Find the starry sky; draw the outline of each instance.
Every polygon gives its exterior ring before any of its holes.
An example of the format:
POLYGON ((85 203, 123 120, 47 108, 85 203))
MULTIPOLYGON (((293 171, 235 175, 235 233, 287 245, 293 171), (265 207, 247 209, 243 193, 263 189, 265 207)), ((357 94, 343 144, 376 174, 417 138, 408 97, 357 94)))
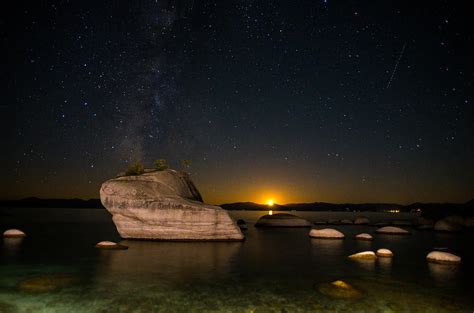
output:
POLYGON ((323 201, 332 202, 463 202, 474 198, 473 22, 467 5, 460 1, 333 1, 329 0, 265 1, 160 1, 71 1, 20 1, 1 17, 3 62, 1 114, 2 118, 2 175, 0 199, 15 199, 31 196, 61 198, 98 198, 99 185, 139 159, 150 168, 154 159, 165 158, 175 169, 183 158, 193 162, 188 170, 207 202, 215 204, 240 201, 264 202, 271 197, 278 203, 323 201))

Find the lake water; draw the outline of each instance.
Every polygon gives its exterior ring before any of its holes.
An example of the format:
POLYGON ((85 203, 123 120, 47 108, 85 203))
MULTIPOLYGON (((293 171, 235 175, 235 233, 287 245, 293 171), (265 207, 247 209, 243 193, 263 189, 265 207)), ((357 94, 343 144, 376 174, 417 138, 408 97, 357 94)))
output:
MULTIPOLYGON (((266 212, 232 211, 233 217, 246 219, 248 226, 245 242, 174 242, 122 241, 130 249, 118 251, 95 250, 94 245, 101 240, 120 241, 110 216, 104 209, 16 209, 0 209, 0 232, 13 227, 23 229, 29 236, 23 239, 0 239, 0 312, 318 312, 363 312, 472 312, 474 308, 473 288, 474 274, 473 232, 451 234, 412 230, 409 236, 374 235, 375 240, 371 242, 355 241, 352 236, 361 232, 374 232, 376 227, 351 225, 331 226, 347 234, 343 241, 309 239, 307 229, 266 229, 253 227, 253 223, 266 212), (339 278, 361 290, 365 296, 356 300, 342 300, 330 298, 320 293, 316 287, 319 283, 330 282, 339 278), (428 264, 424 257, 434 247, 448 247, 463 258, 463 264, 456 266, 428 264), (22 283, 36 277, 65 278, 59 289, 39 292, 21 290, 22 283), (396 255, 392 260, 383 259, 373 262, 359 262, 350 260, 346 257, 352 253, 389 247, 396 255)), ((366 216, 375 221, 386 219, 387 215, 372 213, 333 213, 291 212, 314 221, 332 218, 353 218, 358 215, 366 216)), ((414 215, 398 213, 397 218, 410 219, 414 215)))

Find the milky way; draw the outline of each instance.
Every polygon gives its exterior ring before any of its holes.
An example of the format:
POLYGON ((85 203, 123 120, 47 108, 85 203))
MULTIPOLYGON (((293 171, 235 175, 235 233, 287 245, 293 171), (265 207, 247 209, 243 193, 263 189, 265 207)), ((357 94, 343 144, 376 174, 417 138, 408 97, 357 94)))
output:
POLYGON ((192 159, 191 174, 207 201, 218 203, 233 201, 261 201, 268 196, 283 202, 317 201, 362 202, 466 201, 474 196, 473 105, 473 26, 464 4, 435 1, 428 7, 410 2, 365 4, 360 2, 316 1, 156 1, 73 2, 50 1, 18 5, 1 20, 5 69, 2 81, 4 98, 1 106, 4 130, 2 136, 6 152, 2 153, 3 175, 0 198, 17 198, 29 196, 54 197, 97 197, 100 184, 139 159, 149 167, 156 158, 166 158, 173 167, 180 168, 181 159, 192 159))

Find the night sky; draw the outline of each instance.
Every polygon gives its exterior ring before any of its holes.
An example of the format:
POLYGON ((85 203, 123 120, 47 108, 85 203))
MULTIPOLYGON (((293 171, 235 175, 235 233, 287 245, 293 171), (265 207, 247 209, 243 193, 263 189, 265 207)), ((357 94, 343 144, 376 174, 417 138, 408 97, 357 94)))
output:
POLYGON ((0 199, 13 199, 31 196, 69 198, 98 198, 99 184, 127 168, 129 163, 140 160, 150 168, 154 159, 165 158, 175 168, 180 168, 180 159, 191 159, 189 171, 207 203, 244 201, 265 202, 269 197, 280 203, 321 201, 336 202, 464 202, 474 197, 474 168, 473 21, 466 1, 309 1, 41 1, 15 2, 16 8, 2 11, 2 138, 0 199))

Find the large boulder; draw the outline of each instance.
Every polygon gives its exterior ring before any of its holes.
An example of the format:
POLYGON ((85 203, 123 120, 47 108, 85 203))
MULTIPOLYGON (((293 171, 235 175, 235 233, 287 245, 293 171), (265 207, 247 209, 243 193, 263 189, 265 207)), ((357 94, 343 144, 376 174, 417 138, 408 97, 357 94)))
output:
POLYGON ((166 240, 243 240, 244 236, 240 229, 226 211, 219 207, 202 203, 202 198, 197 189, 186 173, 170 170, 160 171, 148 171, 140 175, 116 177, 103 183, 100 190, 100 195, 102 203, 113 216, 113 220, 121 237, 135 239, 166 240))
POLYGON ((311 222, 308 221, 300 217, 291 214, 285 213, 276 213, 278 214, 266 215, 263 216, 256 222, 255 227, 311 227, 311 222))
POLYGON ((400 235, 408 235, 409 233, 409 231, 403 229, 398 227, 392 226, 384 226, 386 227, 382 227, 376 230, 377 233, 381 234, 400 235))
POLYGON ((427 261, 429 262, 443 264, 457 264, 461 263, 461 257, 458 256, 448 252, 436 251, 431 251, 426 257, 427 261))
POLYGON ((343 233, 335 229, 327 228, 323 229, 313 229, 309 232, 309 236, 313 238, 326 239, 342 239, 345 237, 343 233))

